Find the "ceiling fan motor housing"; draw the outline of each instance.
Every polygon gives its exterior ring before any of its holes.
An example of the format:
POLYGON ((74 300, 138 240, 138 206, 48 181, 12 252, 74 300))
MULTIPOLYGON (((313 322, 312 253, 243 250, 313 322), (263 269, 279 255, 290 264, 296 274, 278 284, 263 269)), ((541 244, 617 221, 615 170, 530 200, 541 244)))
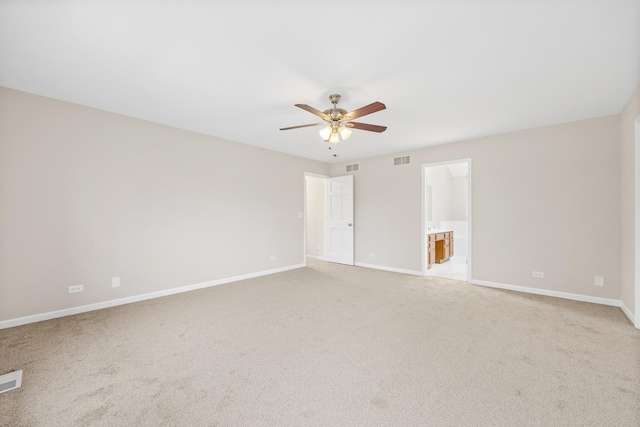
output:
POLYGON ((346 118, 347 111, 343 109, 339 108, 332 108, 324 111, 322 112, 325 114, 330 117, 332 121, 339 120, 345 120, 346 118))

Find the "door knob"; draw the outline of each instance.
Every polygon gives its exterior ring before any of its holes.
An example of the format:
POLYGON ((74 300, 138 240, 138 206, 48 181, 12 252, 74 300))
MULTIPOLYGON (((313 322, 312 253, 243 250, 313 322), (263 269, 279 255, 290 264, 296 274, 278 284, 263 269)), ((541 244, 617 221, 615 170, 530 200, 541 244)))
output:
POLYGON ((352 225, 352 223, 349 223, 348 226, 351 227, 352 225))

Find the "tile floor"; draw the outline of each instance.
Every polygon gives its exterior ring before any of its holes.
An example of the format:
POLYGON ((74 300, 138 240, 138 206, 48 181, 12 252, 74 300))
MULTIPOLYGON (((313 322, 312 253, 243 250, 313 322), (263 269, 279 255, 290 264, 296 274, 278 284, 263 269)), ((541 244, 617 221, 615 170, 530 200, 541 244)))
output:
POLYGON ((446 263, 432 265, 431 269, 427 270, 427 276, 446 278, 465 281, 467 280, 467 270, 466 257, 453 256, 446 263))

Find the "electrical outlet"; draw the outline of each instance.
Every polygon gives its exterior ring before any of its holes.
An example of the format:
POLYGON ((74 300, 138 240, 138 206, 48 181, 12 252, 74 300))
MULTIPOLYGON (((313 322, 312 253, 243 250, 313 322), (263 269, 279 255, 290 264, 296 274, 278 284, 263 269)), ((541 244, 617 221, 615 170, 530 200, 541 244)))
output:
POLYGON ((375 258, 375 254, 374 252, 370 252, 369 255, 371 258, 375 258))
POLYGON ((83 285, 77 285, 73 286, 69 286, 68 288, 68 292, 69 294, 74 293, 83 292, 83 285))
POLYGON ((112 281, 111 284, 112 288, 119 287, 120 285, 120 277, 112 277, 112 281))
POLYGON ((597 286, 604 286, 604 277, 602 276, 596 276, 598 275, 594 276, 594 285, 597 286))
POLYGON ((275 255, 270 257, 270 261, 275 261, 276 260, 276 256, 275 255))
POLYGON ((298 212, 298 218, 301 219, 305 216, 304 215, 303 212, 298 212))
POLYGON ((532 277, 537 278, 544 278, 544 272, 533 271, 532 273, 532 277))

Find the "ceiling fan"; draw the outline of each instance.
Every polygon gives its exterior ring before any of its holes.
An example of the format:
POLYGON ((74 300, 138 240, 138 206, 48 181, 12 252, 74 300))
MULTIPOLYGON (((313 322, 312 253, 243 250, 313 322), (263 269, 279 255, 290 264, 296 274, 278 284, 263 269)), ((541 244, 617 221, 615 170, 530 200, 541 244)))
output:
POLYGON ((350 121, 352 120, 382 110, 386 108, 385 104, 379 102, 375 102, 350 112, 336 106, 342 97, 338 94, 331 94, 329 98, 334 107, 321 111, 304 104, 295 104, 295 106, 303 109, 314 114, 324 120, 324 123, 320 123, 310 124, 281 128, 282 131, 300 128, 316 126, 326 126, 319 133, 325 142, 336 143, 340 142, 340 137, 344 140, 348 139, 352 133, 351 129, 357 129, 381 133, 385 131, 388 127, 350 121))

